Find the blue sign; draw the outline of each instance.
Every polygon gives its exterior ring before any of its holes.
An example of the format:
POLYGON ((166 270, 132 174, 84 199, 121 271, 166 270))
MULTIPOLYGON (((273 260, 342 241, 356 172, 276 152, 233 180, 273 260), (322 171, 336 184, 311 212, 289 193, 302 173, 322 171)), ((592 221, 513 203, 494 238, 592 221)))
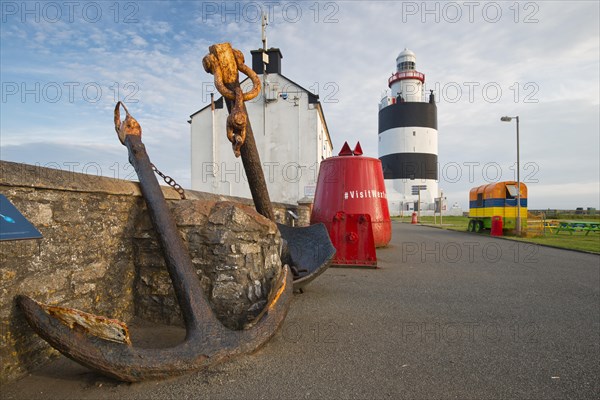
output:
POLYGON ((0 240, 8 240, 35 239, 42 238, 42 234, 28 221, 6 197, 0 194, 0 240))

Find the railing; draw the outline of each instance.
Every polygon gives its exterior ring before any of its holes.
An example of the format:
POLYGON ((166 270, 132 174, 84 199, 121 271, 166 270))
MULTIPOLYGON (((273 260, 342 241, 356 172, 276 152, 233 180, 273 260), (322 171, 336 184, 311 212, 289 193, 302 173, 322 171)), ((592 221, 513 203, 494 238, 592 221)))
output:
POLYGON ((399 80, 408 79, 416 79, 422 81, 420 82, 424 82, 426 76, 422 73, 417 71, 403 71, 401 72, 397 72, 391 76, 388 80, 388 86, 391 86, 392 83, 399 80))

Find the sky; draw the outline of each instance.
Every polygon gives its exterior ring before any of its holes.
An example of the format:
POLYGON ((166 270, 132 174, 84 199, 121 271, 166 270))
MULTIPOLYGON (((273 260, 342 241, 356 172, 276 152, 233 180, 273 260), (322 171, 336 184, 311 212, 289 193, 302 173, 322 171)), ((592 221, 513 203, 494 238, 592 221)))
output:
POLYGON ((502 180, 516 179, 516 123, 499 121, 501 116, 520 116, 520 178, 529 188, 529 209, 600 208, 600 61, 599 1, 468 1, 464 2, 382 1, 275 1, 260 2, 142 1, 2 1, 1 6, 0 73, 1 86, 0 156, 2 160, 124 179, 136 179, 114 130, 113 111, 116 100, 123 100, 143 128, 143 138, 153 163, 187 189, 191 185, 189 116, 209 103, 213 77, 203 70, 202 61, 212 43, 230 42, 245 54, 247 64, 251 64, 250 50, 262 48, 260 11, 269 13, 268 46, 282 49, 282 74, 319 95, 336 154, 346 140, 353 146, 359 140, 366 156, 377 157, 378 104, 395 69, 395 58, 405 47, 416 53, 416 69, 426 75, 426 90, 434 89, 438 110, 439 152, 439 184, 450 206, 456 202, 467 211, 469 188, 502 180))

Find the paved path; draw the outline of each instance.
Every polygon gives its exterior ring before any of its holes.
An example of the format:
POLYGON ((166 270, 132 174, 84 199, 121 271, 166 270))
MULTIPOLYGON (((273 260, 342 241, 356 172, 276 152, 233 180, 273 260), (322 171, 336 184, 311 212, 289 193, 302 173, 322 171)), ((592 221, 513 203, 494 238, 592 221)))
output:
MULTIPOLYGON (((597 398, 600 392, 600 256, 530 245, 459 232, 395 223, 392 244, 387 248, 378 250, 380 269, 330 269, 308 287, 304 294, 296 295, 282 331, 258 353, 213 367, 207 371, 168 381, 136 384, 120 384, 92 373, 65 359, 16 383, 2 388, 2 398, 153 399, 239 399, 312 398, 510 399, 597 398)), ((178 336, 172 329, 164 331, 168 337, 178 336)))

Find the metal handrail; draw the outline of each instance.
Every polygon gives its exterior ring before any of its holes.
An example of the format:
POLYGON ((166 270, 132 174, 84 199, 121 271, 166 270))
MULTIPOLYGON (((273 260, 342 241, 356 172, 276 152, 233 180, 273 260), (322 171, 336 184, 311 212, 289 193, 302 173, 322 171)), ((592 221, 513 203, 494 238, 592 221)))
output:
POLYGON ((394 82, 398 80, 410 78, 414 78, 419 80, 423 83, 425 79, 425 75, 423 73, 416 71, 400 71, 402 72, 397 72, 391 76, 388 80, 388 85, 390 85, 394 82))

